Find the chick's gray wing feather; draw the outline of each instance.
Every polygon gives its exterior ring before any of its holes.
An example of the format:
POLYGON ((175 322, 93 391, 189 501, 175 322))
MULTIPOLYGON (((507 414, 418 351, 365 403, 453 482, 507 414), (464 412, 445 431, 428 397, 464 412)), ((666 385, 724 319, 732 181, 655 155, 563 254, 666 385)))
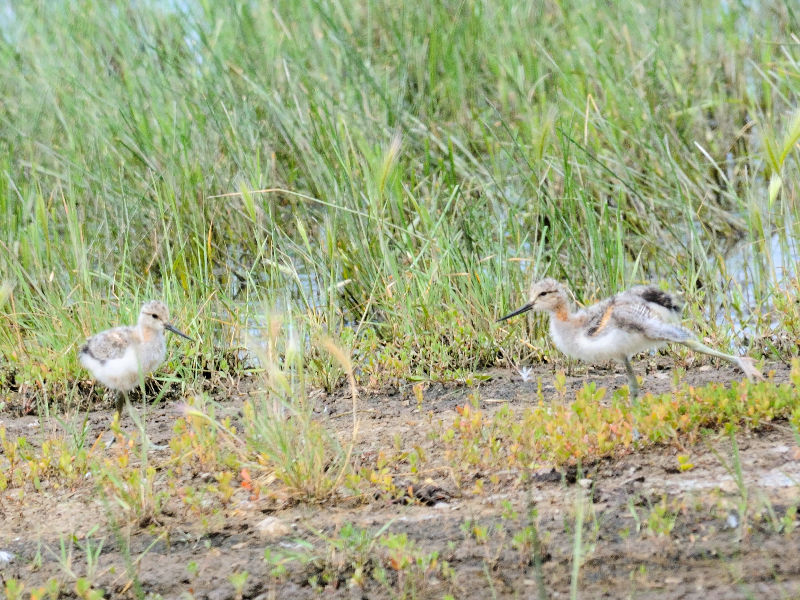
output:
POLYGON ((131 335, 133 331, 131 327, 121 327, 109 330, 98 334, 88 339, 86 343, 81 349, 81 353, 87 354, 96 360, 101 361, 111 360, 122 357, 131 344, 131 335))
POLYGON ((659 318, 658 314, 644 302, 625 302, 615 305, 612 316, 615 325, 621 329, 642 334, 647 338, 658 341, 683 342, 694 337, 692 333, 678 325, 665 322, 659 318))

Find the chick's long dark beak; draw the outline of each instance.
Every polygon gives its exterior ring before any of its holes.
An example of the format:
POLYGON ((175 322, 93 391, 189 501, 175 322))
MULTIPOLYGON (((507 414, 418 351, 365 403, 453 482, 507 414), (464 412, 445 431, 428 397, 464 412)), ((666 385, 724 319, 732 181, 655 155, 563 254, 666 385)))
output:
POLYGON ((172 332, 190 341, 194 342, 194 340, 173 326, 169 324, 164 324, 164 328, 171 332, 172 332))
POLYGON ((533 308, 533 304, 534 303, 530 302, 519 309, 498 319, 496 322, 501 322, 518 315, 529 311, 533 308))

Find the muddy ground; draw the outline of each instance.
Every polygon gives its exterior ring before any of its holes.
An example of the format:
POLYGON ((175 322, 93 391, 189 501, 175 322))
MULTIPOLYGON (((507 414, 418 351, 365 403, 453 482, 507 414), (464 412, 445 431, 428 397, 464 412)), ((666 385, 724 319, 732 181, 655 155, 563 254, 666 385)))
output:
MULTIPOLYGON (((792 507, 800 501, 800 447, 788 422, 776 421, 758 430, 736 434, 743 480, 738 484, 730 438, 718 432, 689 447, 678 444, 638 447, 584 466, 584 472, 541 466, 526 480, 511 470, 484 474, 485 488, 475 491, 473 482, 457 482, 435 460, 409 488, 407 501, 378 498, 370 502, 344 497, 315 506, 266 495, 254 500, 242 489, 211 523, 202 523, 173 499, 156 524, 111 526, 110 507, 99 500, 91 482, 64 487, 45 484, 41 492, 9 488, 0 498, 0 549, 14 555, 0 570, 5 581, 14 577, 32 588, 55 576, 71 594, 75 578, 86 575, 111 598, 143 597, 228 599, 237 597, 229 575, 247 570, 242 598, 445 598, 536 598, 542 588, 548 598, 569 598, 573 566, 576 518, 583 513, 582 556, 577 589, 581 598, 800 598, 800 522, 792 507), (389 572, 386 584, 375 580, 375 562, 365 562, 366 577, 358 579, 346 551, 331 545, 347 523, 374 533, 406 533, 419 557, 438 551, 435 568, 389 572), (267 547, 276 555, 307 552, 302 540, 314 545, 313 560, 287 562, 288 573, 274 578, 264 557, 267 547), (102 541, 98 557, 87 573, 86 539, 95 550, 102 541), (530 539, 533 508, 541 546, 537 554, 530 539), (681 472, 676 455, 688 455, 694 467, 681 472)), ((418 447, 431 456, 442 450, 438 437, 472 394, 487 414, 506 404, 517 412, 537 401, 537 377, 547 401, 555 399, 552 368, 542 367, 526 382, 514 371, 493 371, 489 380, 471 385, 426 384, 421 405, 410 383, 378 394, 362 392, 359 398, 360 435, 354 455, 368 465, 378 452, 418 447)), ((314 395, 319 416, 346 439, 351 427, 349 392, 314 395)), ((23 435, 33 442, 59 429, 58 419, 0 415, 10 439, 23 435)), ((178 415, 175 402, 148 409, 147 432, 154 445, 167 445, 178 415)), ((622 370, 588 368, 567 377, 568 388, 577 389, 588 379, 613 390, 627 383, 622 370)), ((651 362, 642 391, 669 392, 674 381, 668 363, 651 362)), ((688 368, 684 378, 694 385, 740 378, 732 368, 688 368)), ((220 410, 237 418, 242 401, 257 385, 247 381, 220 403, 220 410)), ((92 437, 101 436, 111 420, 111 410, 89 411, 92 437)), ((167 461, 170 449, 158 447, 150 452, 151 462, 167 461)), ((776 382, 788 378, 787 365, 771 364, 776 382)), ((129 416, 122 427, 133 428, 129 416)))

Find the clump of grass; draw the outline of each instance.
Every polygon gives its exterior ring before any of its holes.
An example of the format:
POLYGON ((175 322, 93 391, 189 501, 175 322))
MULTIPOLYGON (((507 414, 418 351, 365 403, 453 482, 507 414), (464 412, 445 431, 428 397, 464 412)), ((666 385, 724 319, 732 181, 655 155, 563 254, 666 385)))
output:
POLYGON ((351 363, 346 354, 327 338, 318 339, 320 350, 328 353, 341 367, 349 382, 352 399, 352 428, 349 439, 343 444, 315 414, 315 405, 310 396, 306 372, 306 360, 294 334, 283 336, 280 317, 272 316, 264 346, 256 350, 264 367, 264 389, 243 404, 243 430, 241 435, 228 417, 219 421, 215 416, 213 403, 191 404, 184 408, 184 418, 175 425, 176 436, 170 443, 177 469, 209 469, 229 483, 231 472, 236 472, 244 486, 257 496, 261 491, 259 482, 261 477, 280 481, 289 494, 310 501, 322 501, 336 493, 351 472, 351 457, 358 433, 357 403, 358 393, 351 363))
POLYGON ((282 353, 279 348, 280 320, 276 317, 269 327, 266 348, 260 353, 265 369, 265 391, 262 397, 248 401, 244 405, 245 436, 248 447, 262 457, 275 474, 289 489, 307 499, 324 500, 337 490, 351 469, 350 459, 358 432, 357 404, 358 393, 350 360, 330 339, 323 338, 317 343, 341 365, 348 378, 352 397, 352 428, 350 440, 344 446, 314 415, 314 406, 309 399, 305 370, 306 362, 294 336, 290 334, 282 353))

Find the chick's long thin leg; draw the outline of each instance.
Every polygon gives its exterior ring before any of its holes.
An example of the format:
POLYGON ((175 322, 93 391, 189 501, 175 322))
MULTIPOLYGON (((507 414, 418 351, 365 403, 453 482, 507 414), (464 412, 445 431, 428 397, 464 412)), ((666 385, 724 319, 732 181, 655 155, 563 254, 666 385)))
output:
POLYGON ((639 387, 637 377, 629 358, 625 356, 624 362, 629 380, 630 395, 633 402, 636 404, 639 392, 639 387))
POLYGON ((764 378, 760 371, 755 367, 753 359, 749 357, 738 357, 720 352, 709 347, 694 339, 690 339, 679 343, 681 343, 694 351, 702 353, 725 360, 739 367, 744 373, 748 380, 763 380, 764 378))
POLYGON ((116 412, 120 419, 122 416, 122 411, 124 407, 128 400, 127 393, 122 391, 118 391, 117 395, 116 404, 116 412))

